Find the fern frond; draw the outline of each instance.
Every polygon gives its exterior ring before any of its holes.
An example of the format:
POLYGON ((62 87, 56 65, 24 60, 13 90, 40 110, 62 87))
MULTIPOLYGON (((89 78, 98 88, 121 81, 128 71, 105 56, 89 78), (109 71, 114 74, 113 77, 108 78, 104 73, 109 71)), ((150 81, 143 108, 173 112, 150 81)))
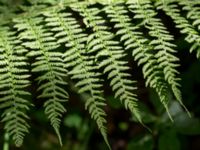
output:
MULTIPOLYGON (((143 67, 143 74, 145 79, 146 77, 146 86, 150 86, 151 88, 155 89, 161 101, 164 105, 164 106, 168 111, 168 106, 167 106, 169 99, 169 94, 170 88, 169 90, 168 85, 164 78, 164 74, 162 69, 159 65, 154 55, 154 51, 153 51, 151 46, 148 46, 149 40, 142 36, 142 33, 138 31, 138 27, 133 25, 131 19, 128 15, 128 11, 123 2, 119 2, 112 5, 107 6, 105 9, 108 15, 111 19, 112 20, 110 21, 115 23, 115 27, 117 30, 117 35, 120 35, 121 39, 124 43, 126 51, 127 50, 132 50, 133 56, 135 61, 138 61, 138 65, 142 65, 143 67)), ((171 117, 169 113, 170 119, 171 117)))
MULTIPOLYGON (((143 20, 143 24, 149 31, 149 35, 154 38, 151 40, 150 45, 154 46, 154 49, 156 53, 155 56, 158 60, 159 65, 162 69, 163 67, 164 75, 166 80, 169 84, 170 85, 175 97, 180 103, 184 107, 185 107, 182 102, 182 98, 181 93, 179 89, 180 85, 178 82, 180 79, 176 77, 178 73, 177 68, 175 67, 180 66, 176 63, 180 60, 173 54, 177 51, 173 48, 176 47, 172 42, 174 40, 172 34, 171 36, 169 32, 162 22, 160 18, 156 18, 156 14, 157 14, 150 0, 142 0, 144 1, 139 1, 134 3, 129 6, 132 11, 136 14, 134 18, 142 19, 143 20)), ((166 103, 163 104, 166 105, 166 103)))
POLYGON ((89 92, 90 98, 86 100, 85 108, 90 112, 91 116, 96 122, 100 131, 108 146, 110 147, 108 142, 107 135, 107 130, 105 126, 106 121, 105 118, 106 114, 101 107, 106 105, 102 96, 102 91, 101 89, 102 85, 99 78, 101 74, 97 72, 98 68, 93 64, 93 59, 88 56, 85 49, 85 43, 87 40, 87 35, 83 31, 78 23, 75 18, 73 18, 71 13, 63 12, 59 12, 62 10, 52 10, 54 11, 45 12, 46 19, 47 23, 47 26, 51 27, 52 31, 56 32, 55 36, 60 44, 64 43, 67 48, 68 48, 64 54, 64 58, 65 66, 69 70, 72 66, 72 70, 67 74, 71 75, 71 78, 78 80, 77 84, 75 86, 79 87, 79 92, 82 93, 89 92))
POLYGON ((27 116, 26 111, 29 110, 30 102, 26 99, 31 95, 27 90, 26 92, 26 87, 28 87, 29 83, 28 79, 30 75, 28 73, 27 66, 29 65, 26 61, 26 57, 24 56, 27 51, 23 47, 19 46, 20 42, 16 37, 16 33, 10 30, 9 28, 1 26, 0 31, 0 109, 2 112, 2 120, 5 124, 5 129, 7 133, 11 136, 17 146, 21 146, 22 145, 25 134, 29 132, 28 130, 29 126, 26 120, 30 118, 27 116))
POLYGON ((99 14, 100 10, 96 8, 90 8, 83 4, 82 4, 80 5, 72 6, 78 11, 79 11, 84 18, 84 22, 89 29, 90 27, 93 31, 93 33, 89 35, 87 42, 88 42, 88 52, 91 53, 96 53, 96 59, 98 60, 103 57, 104 58, 100 63, 99 61, 99 66, 100 68, 104 68, 104 73, 108 73, 108 79, 112 80, 111 81, 110 84, 112 88, 112 89, 115 93, 115 97, 118 97, 123 104, 124 104, 126 109, 130 110, 136 117, 140 122, 142 122, 141 118, 137 104, 137 99, 136 94, 134 94, 135 89, 137 89, 133 86, 135 82, 129 79, 130 75, 130 74, 126 73, 129 68, 130 67, 126 66, 127 62, 122 60, 125 55, 123 50, 122 47, 120 47, 118 42, 113 40, 114 35, 109 31, 109 27, 108 27, 104 25, 105 21, 99 14))
POLYGON ((185 17, 181 16, 181 12, 177 4, 170 0, 166 1, 164 2, 166 3, 158 2, 157 3, 157 9, 162 9, 167 15, 171 17, 176 24, 176 27, 181 29, 181 33, 185 34, 187 35, 185 39, 188 42, 192 44, 191 49, 190 47, 190 52, 196 51, 196 54, 197 58, 200 58, 200 35, 196 29, 194 27, 185 17))
POLYGON ((19 38, 24 41, 22 45, 32 50, 28 54, 28 56, 35 58, 35 62, 32 63, 32 72, 41 75, 36 78, 39 85, 38 89, 42 93, 37 97, 47 99, 47 100, 44 104, 45 109, 45 113, 50 121, 58 136, 61 144, 61 139, 59 131, 60 124, 62 115, 66 110, 63 104, 65 104, 68 99, 68 93, 61 87, 67 85, 66 81, 62 78, 66 76, 66 69, 64 69, 64 64, 62 58, 62 53, 55 50, 59 46, 56 42, 51 32, 50 34, 42 25, 43 18, 37 17, 31 18, 25 18, 15 19, 15 23, 16 23, 15 27, 20 31, 19 38))
POLYGON ((196 0, 191 0, 193 1, 189 0, 185 0, 183 1, 177 0, 182 7, 183 5, 183 10, 186 10, 187 12, 187 18, 192 20, 193 21, 193 25, 198 27, 198 30, 200 30, 200 10, 199 6, 200 2, 196 0))

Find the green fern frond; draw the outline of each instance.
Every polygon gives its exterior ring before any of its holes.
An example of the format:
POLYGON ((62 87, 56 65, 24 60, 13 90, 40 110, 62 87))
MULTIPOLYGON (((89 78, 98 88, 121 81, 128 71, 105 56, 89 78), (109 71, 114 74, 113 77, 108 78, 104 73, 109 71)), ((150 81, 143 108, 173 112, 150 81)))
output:
POLYGON ((36 78, 39 85, 38 90, 42 92, 37 98, 43 98, 48 100, 44 103, 45 113, 50 121, 58 136, 61 144, 62 144, 59 130, 62 114, 67 111, 63 105, 68 99, 68 93, 61 87, 67 85, 66 81, 62 78, 66 76, 66 69, 64 69, 64 64, 62 58, 62 53, 55 50, 59 46, 56 42, 51 32, 50 34, 42 25, 43 18, 35 17, 33 18, 16 19, 15 22, 16 23, 15 27, 20 31, 19 38, 24 41, 22 45, 32 50, 28 54, 28 56, 35 58, 35 62, 32 63, 32 72, 41 75, 36 78))
POLYGON ((27 116, 26 111, 29 110, 30 102, 27 100, 30 94, 26 89, 29 85, 29 79, 28 81, 29 76, 30 76, 27 69, 24 69, 29 65, 26 61, 28 60, 24 56, 27 51, 23 47, 19 46, 21 42, 16 38, 16 33, 8 28, 1 26, 0 31, 0 109, 2 112, 2 120, 5 124, 4 128, 5 128, 6 132, 11 136, 17 146, 21 146, 22 145, 25 134, 29 132, 28 130, 29 126, 26 120, 30 118, 27 116))
MULTIPOLYGON (((155 89, 158 94, 161 101, 164 105, 167 110, 168 110, 169 94, 170 88, 169 90, 168 85, 164 78, 164 75, 162 69, 159 65, 156 58, 154 56, 154 51, 153 51, 151 46, 148 46, 149 40, 142 36, 142 33, 138 31, 138 27, 133 25, 131 19, 128 15, 128 11, 124 3, 120 2, 119 3, 112 5, 107 6, 105 10, 110 18, 111 18, 111 22, 115 22, 115 28, 117 28, 117 35, 120 35, 121 39, 124 43, 126 51, 127 50, 132 50, 133 56, 135 61, 138 61, 138 65, 142 65, 143 67, 143 74, 145 79, 146 77, 146 86, 150 86, 150 87, 155 89)), ((170 119, 171 117, 169 113, 170 119)))
MULTIPOLYGON (((180 85, 178 82, 180 79, 175 76, 179 73, 178 72, 176 68, 178 66, 180 66, 176 63, 180 60, 173 54, 177 51, 173 48, 176 47, 173 43, 172 45, 173 39, 174 41, 172 34, 171 36, 169 32, 162 22, 160 18, 156 18, 156 11, 155 11, 151 1, 149 0, 144 0, 132 4, 129 6, 132 11, 136 14, 134 18, 141 19, 143 20, 143 24, 149 31, 149 35, 153 38, 150 43, 154 48, 155 52, 155 56, 158 60, 159 65, 162 69, 163 68, 165 79, 170 85, 176 99, 185 107, 182 102, 182 98, 181 93, 179 89, 180 85)), ((163 104, 166 105, 166 103, 163 104)))
POLYGON ((157 9, 162 9, 167 15, 171 17, 176 24, 176 27, 181 29, 181 33, 185 34, 187 35, 185 39, 187 42, 192 43, 192 45, 190 49, 190 52, 196 51, 196 54, 197 58, 200 58, 200 35, 198 31, 197 32, 195 28, 185 17, 181 16, 181 14, 180 9, 179 9, 177 4, 170 0, 166 1, 164 2, 166 3, 158 2, 157 3, 157 9))
POLYGON ((123 50, 122 47, 120 47, 118 42, 113 40, 114 35, 109 31, 109 27, 108 27, 104 25, 105 21, 99 14, 100 10, 96 8, 90 8, 86 6, 83 4, 74 6, 74 7, 78 12, 79 10, 81 14, 84 18, 84 22, 87 27, 92 29, 93 33, 89 35, 87 42, 88 42, 88 52, 91 53, 96 53, 96 58, 97 60, 104 56, 103 62, 102 60, 99 64, 99 68, 104 68, 104 73, 108 73, 108 79, 112 80, 111 81, 110 84, 112 88, 112 89, 115 93, 115 97, 118 97, 120 100, 125 106, 125 108, 130 110, 136 117, 140 122, 142 122, 141 118, 137 104, 137 98, 135 93, 134 95, 134 90, 137 89, 133 86, 135 82, 127 78, 131 77, 129 76, 131 75, 127 73, 128 68, 130 67, 126 66, 127 62, 122 60, 125 55, 123 50))
POLYGON ((45 16, 47 16, 46 20, 47 22, 47 26, 51 27, 51 31, 56 32, 55 36, 58 40, 58 43, 64 43, 67 48, 68 48, 64 54, 65 67, 70 70, 72 66, 72 70, 67 74, 71 75, 71 78, 78 80, 77 84, 75 86, 79 87, 79 92, 82 93, 89 92, 91 97, 87 99, 85 106, 86 110, 88 110, 92 117, 96 122, 101 133, 104 138, 106 143, 110 147, 108 142, 107 135, 107 130, 105 126, 106 121, 105 118, 106 114, 101 107, 106 105, 102 96, 102 91, 101 89, 102 85, 100 82, 100 73, 98 73, 98 68, 94 65, 93 60, 87 54, 85 48, 85 43, 87 39, 87 35, 83 31, 78 23, 75 18, 73 18, 71 13, 65 13, 59 12, 62 10, 52 10, 54 11, 44 12, 45 16))
POLYGON ((193 21, 193 25, 198 27, 198 30, 200 30, 200 10, 199 6, 200 2, 196 0, 194 0, 190 1, 192 0, 187 0, 181 1, 183 0, 177 0, 182 7, 183 5, 183 10, 186 10, 187 12, 187 18, 191 19, 193 21))

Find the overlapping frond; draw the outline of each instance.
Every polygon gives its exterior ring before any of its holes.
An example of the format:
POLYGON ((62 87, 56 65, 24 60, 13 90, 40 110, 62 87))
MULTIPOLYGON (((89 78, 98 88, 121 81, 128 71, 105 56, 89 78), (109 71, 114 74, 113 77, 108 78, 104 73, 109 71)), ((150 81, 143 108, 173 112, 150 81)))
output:
POLYGON ((198 30, 200 30, 200 6, 199 8, 200 2, 197 0, 183 0, 185 1, 181 0, 177 0, 182 7, 183 5, 183 10, 186 10, 187 12, 187 18, 191 19, 193 21, 193 25, 198 27, 198 30))
POLYGON ((106 22, 99 14, 100 10, 97 8, 90 8, 83 4, 79 4, 81 5, 72 6, 78 11, 79 11, 84 18, 84 22, 87 27, 92 29, 94 31, 89 36, 87 40, 88 44, 88 49, 89 53, 95 53, 96 55, 96 61, 103 57, 103 61, 99 62, 99 67, 104 69, 104 73, 108 73, 108 79, 110 79, 111 80, 110 85, 115 93, 115 97, 118 97, 125 106, 125 108, 131 111, 136 117, 140 122, 142 122, 141 118, 137 104, 137 98, 135 92, 136 87, 134 85, 134 81, 130 80, 130 74, 126 73, 129 68, 127 65, 127 62, 123 60, 123 59, 125 55, 124 51, 120 45, 119 47, 119 42, 114 40, 114 34, 111 33, 108 26, 104 25, 106 22))
POLYGON ((38 76, 36 79, 39 85, 38 89, 41 93, 37 98, 42 98, 48 100, 44 104, 45 112, 49 119, 59 138, 61 144, 61 140, 59 130, 62 115, 66 110, 63 104, 65 104, 68 99, 68 93, 63 88, 68 83, 62 78, 66 76, 66 69, 64 69, 64 64, 62 58, 62 53, 55 50, 59 46, 56 42, 51 32, 50 34, 43 26, 42 24, 43 19, 42 17, 28 17, 24 18, 20 18, 15 20, 16 25, 15 26, 20 33, 19 38, 24 41, 22 45, 32 50, 27 55, 36 59, 32 64, 32 72, 37 74, 38 76))
POLYGON ((139 30, 138 32, 138 27, 132 23, 132 19, 128 16, 128 11, 126 7, 123 2, 119 2, 112 5, 107 6, 106 9, 105 9, 111 19, 112 20, 110 21, 115 23, 115 27, 117 30, 117 35, 120 35, 121 39, 124 43, 126 51, 127 50, 132 50, 134 60, 138 62, 138 65, 142 65, 143 67, 143 75, 145 79, 146 77, 146 86, 149 86, 155 89, 158 94, 161 101, 164 105, 167 111, 168 111, 168 106, 167 106, 169 99, 169 94, 170 88, 169 90, 168 85, 164 78, 164 74, 162 69, 159 65, 155 56, 154 55, 154 51, 151 46, 148 46, 149 40, 142 36, 143 32, 142 34, 139 30))
POLYGON ((197 32, 195 28, 185 17, 181 16, 181 12, 177 4, 170 0, 168 0, 164 2, 166 3, 158 2, 157 3, 157 9, 162 9, 167 15, 171 17, 176 24, 176 27, 181 29, 181 33, 185 34, 187 35, 185 39, 188 42, 192 44, 191 49, 190 47, 190 52, 191 52, 195 51, 196 53, 197 58, 200 58, 200 35, 198 31, 197 32))
POLYGON ((2 121, 5 125, 4 127, 6 131, 12 138, 17 146, 21 146, 25 135, 28 131, 29 126, 26 120, 29 118, 26 113, 27 110, 29 110, 30 103, 28 100, 30 93, 26 89, 29 84, 29 79, 28 81, 29 75, 28 70, 26 69, 28 65, 26 57, 24 56, 27 51, 22 47, 20 45, 21 42, 16 38, 16 34, 14 31, 10 31, 10 29, 6 27, 1 27, 0 30, 0 109, 2 113, 2 121))
POLYGON ((96 122, 100 131, 108 146, 110 147, 107 139, 106 116, 104 109, 106 102, 103 96, 102 85, 102 76, 106 75, 114 94, 128 110, 135 115, 138 120, 142 123, 141 114, 138 106, 135 81, 132 80, 128 65, 130 57, 125 57, 131 50, 133 59, 141 66, 146 85, 154 89, 157 93, 162 103, 168 112, 168 103, 171 98, 171 92, 175 97, 183 106, 180 88, 177 68, 179 60, 176 56, 176 47, 173 43, 174 38, 158 16, 160 8, 166 15, 170 16, 182 33, 186 35, 185 41, 192 44, 190 51, 195 51, 198 59, 200 56, 200 8, 199 10, 200 2, 196 0, 127 0, 91 0, 84 1, 72 0, 44 0, 46 1, 38 0, 34 2, 28 0, 9 16, 5 16, 4 14, 10 15, 4 7, 2 18, 8 18, 0 22, 0 108, 6 131, 13 139, 17 145, 21 145, 25 134, 28 130, 29 126, 26 121, 27 117, 26 112, 30 106, 28 99, 30 93, 26 90, 29 84, 29 69, 36 79, 39 99, 44 100, 45 113, 48 117, 58 136, 61 144, 61 139, 59 131, 62 116, 66 111, 65 104, 68 99, 68 94, 66 91, 67 75, 76 83, 75 85, 83 95, 89 95, 85 102, 85 107, 96 122), (9 19, 16 17, 13 22, 9 19), (21 10, 23 14, 19 14, 21 10))
POLYGON ((64 58, 65 66, 68 69, 72 68, 68 74, 71 75, 71 78, 77 80, 77 84, 75 86, 79 87, 79 93, 85 93, 85 92, 90 94, 90 98, 85 102, 85 108, 90 112, 91 116, 96 122, 100 131, 108 145, 107 133, 106 130, 107 130, 105 126, 106 120, 105 118, 106 114, 102 108, 102 107, 106 105, 103 97, 102 96, 102 89, 101 91, 102 84, 100 80, 100 74, 97 67, 93 62, 93 58, 87 55, 86 50, 85 43, 87 40, 87 35, 83 31, 83 30, 78 23, 71 13, 67 12, 62 12, 58 9, 59 10, 55 10, 46 12, 44 13, 46 17, 47 26, 51 27, 51 31, 56 32, 55 36, 60 44, 64 43, 67 49, 64 54, 64 58))
MULTIPOLYGON (((179 66, 178 61, 179 59, 175 56, 176 50, 173 48, 177 47, 173 44, 173 37, 169 32, 162 22, 162 20, 161 19, 156 17, 157 13, 154 9, 151 0, 142 0, 144 1, 133 2, 133 4, 130 0, 130 9, 136 14, 134 18, 141 19, 143 20, 143 26, 149 30, 149 35, 153 38, 150 43, 154 48, 155 52, 155 56, 158 60, 159 66, 163 69, 165 78, 168 83, 169 83, 176 98, 183 106, 181 93, 179 89, 180 85, 178 82, 180 79, 176 77, 178 73, 176 67, 179 66)), ((166 105, 166 103, 163 104, 166 105)))

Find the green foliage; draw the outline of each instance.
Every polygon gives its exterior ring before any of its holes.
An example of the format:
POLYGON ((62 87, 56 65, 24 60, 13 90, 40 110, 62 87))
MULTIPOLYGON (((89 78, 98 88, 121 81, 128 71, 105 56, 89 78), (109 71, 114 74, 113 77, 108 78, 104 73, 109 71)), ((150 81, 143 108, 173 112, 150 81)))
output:
POLYGON ((66 76, 66 71, 64 68, 64 63, 62 59, 62 52, 55 52, 54 50, 59 46, 56 42, 54 37, 52 37, 52 33, 45 30, 43 26, 40 25, 43 18, 39 17, 33 17, 35 18, 15 19, 16 24, 15 26, 19 32, 19 39, 24 40, 22 45, 27 48, 32 49, 26 56, 34 57, 35 61, 31 63, 32 67, 31 72, 39 74, 36 80, 39 84, 38 89, 42 93, 37 98, 44 98, 48 100, 44 103, 45 111, 51 123, 59 137, 60 141, 61 141, 59 130, 60 122, 60 118, 66 110, 62 103, 66 102, 68 98, 68 93, 60 86, 62 85, 66 86, 66 81, 62 78, 66 76))
POLYGON ((27 52, 24 48, 20 46, 21 41, 16 38, 16 33, 10 30, 6 27, 2 27, 0 31, 0 67, 1 65, 0 72, 0 96, 1 94, 0 103, 0 109, 3 110, 2 117, 2 122, 4 122, 6 131, 11 135, 17 146, 21 145, 23 141, 24 135, 28 132, 29 124, 25 121, 29 118, 25 113, 29 108, 30 104, 26 97, 31 94, 25 90, 30 83, 28 79, 30 75, 29 75, 27 67, 28 66, 27 59, 24 55, 25 52, 27 52))
POLYGON ((161 101, 164 105, 168 112, 168 109, 167 104, 169 100, 169 96, 167 92, 169 91, 169 89, 167 83, 164 78, 164 73, 162 69, 162 66, 159 66, 159 62, 158 62, 156 57, 154 56, 153 47, 149 46, 148 45, 149 41, 146 37, 142 37, 142 32, 138 31, 138 27, 134 25, 131 22, 131 18, 127 15, 128 11, 124 5, 123 7, 123 3, 119 3, 119 6, 115 5, 107 7, 106 10, 110 17, 112 18, 111 21, 116 22, 116 23, 115 27, 119 30, 116 34, 121 36, 121 41, 124 41, 125 48, 126 50, 131 49, 133 54, 134 60, 138 61, 138 65, 143 65, 142 71, 143 71, 144 78, 146 78, 146 86, 150 86, 156 90, 159 96, 161 101))
POLYGON ((94 120, 96 120, 98 126, 106 142, 108 143, 105 125, 106 121, 103 117, 107 115, 101 107, 105 106, 104 99, 102 96, 102 92, 101 88, 102 86, 99 77, 102 74, 98 72, 97 67, 93 62, 93 59, 86 54, 87 50, 84 43, 88 39, 86 38, 87 34, 84 34, 83 31, 77 21, 73 17, 71 13, 63 13, 59 11, 55 10, 54 11, 44 12, 47 17, 46 21, 48 22, 46 25, 52 27, 51 31, 57 32, 54 36, 58 39, 58 43, 64 43, 67 49, 63 56, 64 57, 65 67, 68 69, 72 68, 68 74, 71 75, 71 79, 77 79, 77 82, 75 86, 79 87, 79 93, 89 92, 90 96, 85 103, 85 107, 89 112, 94 120))
MULTIPOLYGON (((106 1, 88 1, 46 0, 28 1, 19 3, 20 7, 17 7, 12 11, 5 8, 12 8, 10 3, 3 2, 0 10, 3 20, 0 25, 0 105, 2 120, 6 131, 13 139, 18 147, 23 143, 23 139, 28 130, 29 126, 26 120, 30 117, 25 112, 29 110, 31 103, 30 97, 42 100, 44 100, 44 111, 59 138, 62 145, 61 136, 59 131, 63 115, 66 111, 65 105, 69 98, 67 90, 69 90, 69 84, 74 83, 78 93, 84 96, 85 108, 90 114, 92 119, 94 119, 107 145, 109 146, 106 123, 107 123, 105 107, 106 107, 106 100, 103 95, 103 82, 108 81, 111 88, 116 99, 119 99, 123 106, 132 113, 141 124, 143 124, 143 115, 145 110, 138 105, 137 84, 130 72, 131 70, 129 63, 132 58, 138 65, 142 67, 142 72, 147 86, 155 90, 170 119, 173 120, 169 108, 170 101, 175 99, 187 110, 182 101, 182 97, 180 89, 180 77, 178 77, 179 58, 176 55, 177 51, 173 35, 163 22, 161 18, 159 18, 158 11, 162 10, 167 16, 171 17, 176 25, 185 36, 185 40, 191 44, 191 52, 195 51, 197 58, 200 58, 200 36, 199 32, 200 28, 200 10, 198 1, 180 0, 157 0, 156 2, 152 0, 106 1), (28 87, 35 85, 37 89, 37 92, 30 91, 28 87), (182 15, 182 12, 186 12, 186 16, 182 15), (132 56, 128 55, 132 52, 132 56)), ((166 134, 160 140, 161 144, 169 135, 166 134)))
POLYGON ((99 58, 106 57, 100 62, 99 63, 99 68, 103 68, 103 73, 108 73, 108 77, 107 78, 111 80, 110 85, 115 93, 115 97, 119 97, 119 98, 123 104, 124 103, 126 109, 130 109, 131 113, 132 111, 141 123, 141 120, 138 108, 136 103, 137 99, 133 93, 131 92, 135 89, 131 84, 135 83, 127 78, 131 75, 125 72, 129 69, 127 65, 126 67, 127 62, 120 60, 123 58, 124 54, 122 47, 120 47, 118 42, 113 40, 114 35, 110 32, 108 31, 108 27, 100 24, 105 22, 102 17, 98 15, 100 10, 96 8, 90 8, 86 6, 82 5, 79 6, 81 7, 75 8, 81 11, 82 15, 83 15, 87 26, 91 27, 94 32, 89 36, 87 40, 88 44, 88 53, 92 53, 96 52, 95 56, 97 62, 99 58))
MULTIPOLYGON (((177 28, 179 28, 181 29, 181 33, 186 34, 186 36, 185 40, 190 43, 192 43, 192 45, 190 49, 190 52, 196 51, 196 55, 198 59, 200 56, 200 51, 199 47, 200 45, 199 43, 200 39, 199 35, 199 31, 197 30, 196 29, 194 24, 199 24, 197 23, 190 23, 190 22, 187 18, 182 16, 181 14, 181 10, 178 7, 179 5, 173 1, 171 0, 167 1, 165 3, 157 2, 158 7, 156 8, 161 9, 166 12, 166 14, 170 16, 174 21, 176 24, 177 28)), ((193 15, 192 10, 195 10, 195 6, 194 9, 188 11, 188 17, 194 19, 193 15)), ((186 5, 187 5, 191 4, 189 2, 187 3, 182 3, 186 5)), ((188 9, 189 5, 187 8, 186 6, 183 8, 187 9, 186 8, 188 9)), ((197 18, 194 22, 198 21, 198 19, 197 18)), ((197 14, 195 13, 197 16, 198 14, 197 12, 197 14)))

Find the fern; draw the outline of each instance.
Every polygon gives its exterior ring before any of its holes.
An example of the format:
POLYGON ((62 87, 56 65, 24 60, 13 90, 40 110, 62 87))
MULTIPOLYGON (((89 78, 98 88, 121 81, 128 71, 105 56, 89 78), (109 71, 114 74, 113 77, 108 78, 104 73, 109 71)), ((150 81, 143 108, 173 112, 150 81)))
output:
POLYGON ((44 98, 48 100, 44 103, 45 111, 48 117, 60 140, 60 143, 62 143, 59 131, 60 123, 60 118, 66 110, 62 103, 66 102, 68 98, 68 93, 60 86, 68 83, 62 78, 66 76, 66 71, 64 68, 64 64, 62 58, 62 53, 54 51, 59 45, 55 42, 55 38, 53 38, 51 33, 47 32, 42 25, 43 18, 35 17, 33 18, 17 19, 15 20, 16 24, 15 26, 20 32, 19 37, 21 40, 25 40, 22 45, 33 50, 28 53, 28 56, 35 58, 35 62, 32 63, 32 71, 41 75, 36 78, 39 85, 38 90, 42 92, 37 98, 44 98))
POLYGON ((25 133, 28 133, 29 124, 25 121, 29 118, 26 114, 26 111, 29 110, 30 103, 27 99, 27 96, 30 96, 30 93, 26 89, 30 83, 28 79, 30 76, 26 67, 28 65, 26 57, 23 56, 26 51, 23 47, 19 46, 21 42, 15 36, 15 32, 6 27, 1 27, 0 32, 0 89, 0 108, 2 111, 2 122, 4 122, 6 131, 12 138, 17 146, 21 146, 25 133))
MULTIPOLYGON (((157 51, 155 55, 161 68, 163 68, 165 78, 169 84, 170 84, 175 97, 186 110, 187 110, 182 102, 182 98, 181 93, 179 89, 180 85, 178 82, 180 79, 175 76, 178 74, 176 67, 178 67, 177 61, 179 61, 179 59, 173 54, 177 51, 173 48, 176 47, 172 42, 173 41, 173 37, 169 32, 162 22, 160 18, 156 18, 156 14, 157 14, 150 0, 145 0, 140 2, 135 3, 132 5, 130 5, 130 7, 135 14, 136 12, 136 14, 134 18, 144 19, 143 20, 142 24, 149 30, 149 35, 154 38, 153 39, 150 43, 150 45, 154 46, 154 50, 157 51)), ((168 107, 167 106, 167 102, 163 101, 164 106, 168 107)))
POLYGON ((90 0, 77 2, 77 0, 47 0, 43 1, 39 0, 33 1, 27 0, 26 3, 19 4, 20 7, 12 7, 5 2, 0 8, 0 17, 2 21, 0 24, 0 107, 5 130, 12 138, 18 147, 22 144, 24 136, 28 132, 29 126, 27 122, 28 116, 26 113, 31 105, 30 101, 32 92, 28 92, 28 87, 34 85, 36 80, 37 88, 37 99, 45 100, 44 105, 45 112, 59 139, 62 145, 60 131, 59 133, 62 117, 66 110, 65 105, 68 100, 67 82, 74 81, 79 93, 89 95, 85 102, 85 109, 89 111, 90 116, 95 120, 100 131, 105 141, 110 149, 107 135, 106 118, 107 114, 104 109, 106 105, 106 101, 103 95, 103 76, 106 75, 106 81, 108 80, 116 99, 119 99, 122 104, 142 123, 141 111, 138 105, 137 86, 130 73, 129 60, 127 56, 131 51, 132 59, 137 62, 138 66, 142 66, 142 72, 145 80, 146 86, 154 89, 158 95, 170 118, 173 119, 168 112, 168 105, 172 98, 172 94, 180 103, 184 107, 182 100, 178 75, 179 58, 176 55, 177 51, 173 36, 158 15, 158 10, 162 10, 167 15, 172 18, 176 25, 185 36, 185 40, 191 44, 191 52, 195 51, 198 59, 200 56, 200 36, 199 32, 200 28, 200 15, 199 2, 196 0, 192 1, 188 0, 131 0, 127 1, 123 0, 118 1, 112 0, 90 0), (32 74, 35 78, 34 82, 29 78, 32 74), (15 8, 10 11, 9 8, 15 8))
MULTIPOLYGON (((168 112, 168 108, 167 104, 170 98, 169 95, 170 94, 166 91, 169 91, 168 85, 165 80, 164 78, 164 74, 161 67, 157 61, 156 57, 154 55, 154 51, 153 51, 151 46, 148 46, 149 40, 142 37, 142 33, 138 31, 137 32, 138 28, 137 26, 133 26, 131 22, 131 18, 127 15, 128 11, 125 6, 121 1, 118 5, 116 4, 106 7, 106 11, 108 14, 108 16, 112 18, 111 21, 116 23, 115 26, 118 30, 116 34, 121 36, 121 41, 124 41, 125 49, 127 50, 131 49, 133 54, 134 60, 138 61, 138 65, 143 65, 143 74, 145 79, 146 77, 146 86, 149 86, 155 89, 159 96, 161 101, 164 105, 168 112)), ((170 114, 169 115, 171 118, 170 114)))
POLYGON ((177 26, 177 28, 180 28, 182 33, 186 34, 188 36, 184 39, 188 42, 193 44, 192 45, 190 51, 191 52, 196 51, 197 55, 196 53, 197 58, 200 58, 200 36, 198 32, 199 31, 196 31, 194 27, 185 17, 181 16, 180 11, 178 8, 178 5, 174 3, 171 3, 174 1, 167 1, 164 3, 158 2, 157 5, 159 5, 158 9, 163 9, 166 13, 168 15, 173 19, 177 26))
POLYGON ((106 22, 105 21, 99 14, 100 10, 96 8, 91 8, 87 7, 87 5, 82 4, 80 5, 73 6, 79 11, 81 11, 82 16, 84 17, 84 21, 87 27, 92 29, 95 33, 90 34, 87 41, 88 43, 88 47, 89 53, 93 53, 97 52, 96 57, 98 60, 101 56, 102 57, 106 58, 101 62, 99 63, 99 67, 104 69, 104 73, 108 73, 108 79, 111 79, 110 84, 112 88, 112 89, 115 93, 115 97, 119 97, 119 98, 123 104, 124 103, 126 109, 129 109, 136 117, 140 122, 142 122, 138 107, 137 106, 137 99, 136 95, 131 92, 136 89, 131 85, 135 82, 127 78, 130 76, 126 71, 130 68, 126 66, 127 62, 121 60, 125 55, 121 47, 120 47, 118 42, 113 40, 114 35, 111 33, 105 25, 101 25, 106 22))
POLYGON ((67 74, 73 76, 70 78, 78 80, 76 86, 80 88, 79 91, 80 93, 89 92, 91 97, 86 101, 85 108, 88 109, 91 116, 97 123, 98 127, 108 146, 109 146, 107 137, 105 124, 106 122, 105 118, 106 114, 101 107, 106 105, 102 96, 102 91, 100 88, 103 86, 100 82, 99 76, 102 75, 98 72, 98 68, 93 64, 93 59, 86 55, 86 48, 84 42, 87 40, 86 35, 80 27, 77 21, 73 18, 71 13, 62 13, 61 10, 53 10, 55 11, 44 12, 47 17, 46 21, 48 26, 52 27, 51 31, 56 31, 55 37, 58 39, 58 43, 65 43, 65 46, 68 48, 64 54, 65 67, 69 69, 72 67, 74 68, 67 74))
POLYGON ((200 10, 198 6, 200 3, 197 1, 192 1, 186 0, 184 1, 178 1, 181 6, 183 6, 183 10, 186 10, 187 12, 187 18, 191 19, 192 21, 193 19, 193 25, 198 27, 199 31, 200 29, 200 18, 199 20, 200 14, 200 10))

